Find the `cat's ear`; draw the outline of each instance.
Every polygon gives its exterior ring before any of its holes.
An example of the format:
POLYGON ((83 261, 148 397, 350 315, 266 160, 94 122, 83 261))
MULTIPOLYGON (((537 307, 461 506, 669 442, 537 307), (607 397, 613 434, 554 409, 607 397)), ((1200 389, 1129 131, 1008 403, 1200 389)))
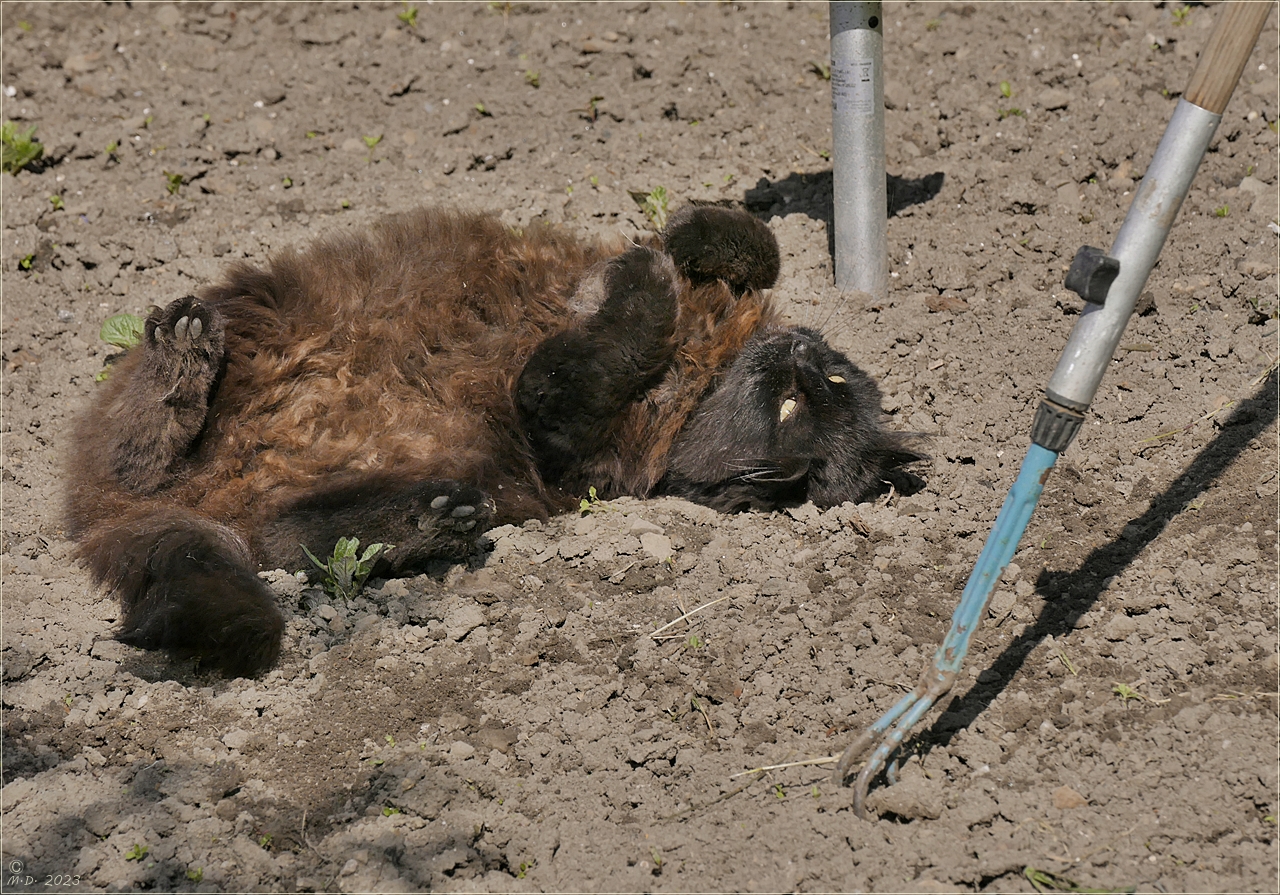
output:
POLYGON ((715 206, 687 205, 672 215, 663 234, 665 248, 683 274, 695 283, 723 280, 737 293, 773 287, 780 271, 780 255, 776 239, 766 224, 743 211, 715 206))

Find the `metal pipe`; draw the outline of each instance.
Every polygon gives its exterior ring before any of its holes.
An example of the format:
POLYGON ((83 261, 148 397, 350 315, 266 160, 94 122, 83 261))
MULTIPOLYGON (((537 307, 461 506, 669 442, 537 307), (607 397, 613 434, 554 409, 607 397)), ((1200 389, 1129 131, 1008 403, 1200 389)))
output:
POLYGON ((887 207, 884 138, 883 67, 883 19, 881 2, 833 2, 829 3, 831 44, 831 86, 833 110, 833 175, 835 280, 837 288, 859 290, 882 299, 888 292, 887 207))
POLYGON ((1111 256, 1120 262, 1120 270, 1102 305, 1086 303, 1045 391, 1049 400, 1081 412, 1089 407, 1173 223, 1221 117, 1181 98, 1145 174, 1111 250, 1111 256))

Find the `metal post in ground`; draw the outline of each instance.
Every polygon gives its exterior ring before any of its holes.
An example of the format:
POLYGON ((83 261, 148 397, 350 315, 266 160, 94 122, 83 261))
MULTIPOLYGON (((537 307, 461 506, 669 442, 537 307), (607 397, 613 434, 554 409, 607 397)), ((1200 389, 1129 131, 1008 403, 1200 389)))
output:
POLYGON ((883 84, 883 19, 881 2, 830 2, 831 80, 833 111, 833 173, 835 280, 837 288, 863 291, 877 298, 886 297, 888 286, 886 173, 885 164, 883 84))

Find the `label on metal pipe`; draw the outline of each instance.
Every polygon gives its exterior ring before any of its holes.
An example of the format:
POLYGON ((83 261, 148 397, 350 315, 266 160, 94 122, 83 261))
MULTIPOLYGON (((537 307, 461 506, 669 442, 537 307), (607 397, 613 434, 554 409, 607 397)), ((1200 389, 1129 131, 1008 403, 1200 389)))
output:
POLYGON ((874 76, 874 63, 872 59, 858 59, 854 58, 839 65, 833 65, 830 80, 834 107, 839 112, 860 116, 874 115, 876 94, 874 76))

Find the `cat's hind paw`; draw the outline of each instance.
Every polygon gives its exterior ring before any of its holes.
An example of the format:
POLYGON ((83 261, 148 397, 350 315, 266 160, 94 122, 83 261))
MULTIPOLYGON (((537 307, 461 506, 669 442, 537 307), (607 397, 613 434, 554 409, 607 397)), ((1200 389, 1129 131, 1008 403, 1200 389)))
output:
POLYGON ((496 510, 494 502, 481 490, 469 485, 445 482, 436 482, 424 487, 424 493, 416 503, 413 517, 419 531, 436 533, 444 537, 469 536, 474 541, 474 534, 485 531, 496 510))
POLYGON ((222 359, 225 340, 225 319, 220 312, 191 295, 175 300, 165 307, 151 312, 145 323, 145 345, 153 360, 169 378, 197 381, 207 385, 216 373, 222 359))
POLYGON ((723 279, 736 293, 773 287, 780 273, 780 255, 776 239, 766 224, 744 211, 716 206, 687 205, 672 215, 663 234, 665 248, 685 276, 696 283, 723 279))

